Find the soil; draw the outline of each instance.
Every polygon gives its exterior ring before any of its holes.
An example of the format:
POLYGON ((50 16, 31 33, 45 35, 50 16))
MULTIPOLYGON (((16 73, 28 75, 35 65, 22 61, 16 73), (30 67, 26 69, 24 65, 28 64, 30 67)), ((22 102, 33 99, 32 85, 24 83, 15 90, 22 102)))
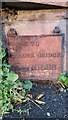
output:
POLYGON ((23 105, 23 104, 18 105, 15 107, 15 111, 14 112, 10 112, 10 114, 6 115, 4 115, 3 120, 37 120, 35 119, 40 120, 48 120, 52 119, 57 120, 61 119, 62 120, 68 120, 68 93, 66 92, 67 93, 59 92, 56 87, 56 86, 48 84, 49 83, 32 83, 34 84, 33 86, 33 90, 32 88, 31 93, 33 97, 32 99, 35 100, 36 95, 43 93, 45 95, 40 99, 45 102, 47 103, 45 105, 41 105, 39 106, 43 109, 38 108, 36 105, 31 102, 28 103, 23 105), (20 109, 21 111, 22 109, 22 113, 21 114, 16 111, 20 109))

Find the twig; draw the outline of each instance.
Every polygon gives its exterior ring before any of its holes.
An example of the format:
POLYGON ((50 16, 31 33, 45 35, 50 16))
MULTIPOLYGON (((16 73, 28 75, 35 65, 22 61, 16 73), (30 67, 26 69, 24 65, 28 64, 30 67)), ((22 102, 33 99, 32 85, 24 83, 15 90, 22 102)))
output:
POLYGON ((58 82, 62 88, 63 87, 65 90, 65 87, 63 83, 59 81, 58 82))
POLYGON ((28 98, 31 102, 35 104, 36 106, 42 110, 42 107, 41 107, 32 100, 33 99, 28 98))

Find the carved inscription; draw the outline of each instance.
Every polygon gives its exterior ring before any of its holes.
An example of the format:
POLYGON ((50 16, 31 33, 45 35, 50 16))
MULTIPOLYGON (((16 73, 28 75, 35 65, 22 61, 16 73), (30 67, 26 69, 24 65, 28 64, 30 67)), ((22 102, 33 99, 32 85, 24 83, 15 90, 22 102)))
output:
MULTIPOLYGON (((58 36, 22 36, 8 37, 8 38, 10 45, 9 47, 7 46, 9 53, 10 51, 11 57, 9 58, 9 62, 11 66, 12 67, 13 67, 20 76, 21 77, 25 79, 43 80, 48 80, 57 78, 62 71, 62 36, 60 35, 58 36)), ((8 42, 7 43, 8 45, 8 42)))

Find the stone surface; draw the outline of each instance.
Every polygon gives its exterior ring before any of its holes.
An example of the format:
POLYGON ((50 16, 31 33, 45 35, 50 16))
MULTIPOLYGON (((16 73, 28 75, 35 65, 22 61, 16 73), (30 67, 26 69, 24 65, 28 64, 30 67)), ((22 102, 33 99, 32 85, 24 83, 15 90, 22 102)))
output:
POLYGON ((63 62, 62 61, 62 36, 60 35, 49 35, 45 36, 15 36, 11 37, 13 36, 8 36, 7 45, 8 50, 10 54, 9 63, 14 70, 18 73, 20 77, 25 79, 40 80, 52 80, 58 77, 59 75, 62 71, 63 62))
POLYGON ((58 10, 52 9, 54 10, 36 10, 32 11, 34 10, 29 11, 31 10, 27 11, 16 11, 18 12, 17 16, 16 16, 9 14, 8 14, 5 12, 2 13, 3 17, 3 22, 5 22, 6 24, 5 23, 4 29, 5 27, 5 34, 7 34, 7 32, 9 29, 10 28, 8 27, 13 28, 18 32, 18 35, 40 35, 45 34, 43 35, 52 34, 53 29, 54 31, 55 26, 59 26, 59 29, 60 27, 62 33, 66 33, 66 23, 65 19, 66 15, 66 10, 60 9, 56 9, 58 10), (8 16, 8 17, 7 24, 5 20, 5 18, 6 16, 8 16))
POLYGON ((3 21, 4 25, 3 23, 4 27, 5 35, 7 35, 7 32, 12 28, 16 30, 18 34, 18 35, 23 36, 28 36, 43 35, 47 35, 52 34, 55 27, 56 26, 58 26, 61 31, 62 34, 63 32, 65 36, 64 41, 65 41, 64 46, 65 51, 64 56, 64 61, 63 65, 64 67, 64 71, 68 70, 68 67, 65 66, 68 66, 67 63, 67 52, 66 52, 68 47, 67 46, 67 31, 66 33, 68 26, 67 28, 68 19, 67 21, 68 16, 67 18, 68 15, 67 14, 68 12, 64 9, 54 9, 50 10, 51 9, 47 10, 31 10, 27 11, 23 10, 19 11, 21 10, 16 11, 17 13, 17 15, 14 15, 14 12, 12 15, 10 14, 12 11, 11 9, 9 13, 5 11, 2 12, 3 21), (7 17, 5 16, 8 16, 8 20, 4 19, 7 17))
POLYGON ((13 1, 9 0, 1 0, 4 2, 32 2, 37 3, 48 4, 61 6, 66 6, 66 4, 67 0, 56 0, 58 1, 54 0, 24 0, 26 1, 22 0, 11 0, 13 1))

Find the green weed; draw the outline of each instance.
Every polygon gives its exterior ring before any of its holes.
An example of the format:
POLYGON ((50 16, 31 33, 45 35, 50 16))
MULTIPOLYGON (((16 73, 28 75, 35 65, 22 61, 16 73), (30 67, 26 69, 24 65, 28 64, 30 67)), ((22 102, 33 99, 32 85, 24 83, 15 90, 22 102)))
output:
POLYGON ((18 104, 23 103, 29 101, 29 100, 26 95, 28 91, 32 88, 32 82, 30 81, 21 81, 19 80, 19 76, 12 71, 10 71, 10 66, 7 62, 5 58, 6 58, 6 49, 3 49, 2 46, 2 42, 0 39, 0 119, 2 119, 3 115, 4 114, 9 113, 10 110, 14 111, 14 107, 13 104, 18 104))

